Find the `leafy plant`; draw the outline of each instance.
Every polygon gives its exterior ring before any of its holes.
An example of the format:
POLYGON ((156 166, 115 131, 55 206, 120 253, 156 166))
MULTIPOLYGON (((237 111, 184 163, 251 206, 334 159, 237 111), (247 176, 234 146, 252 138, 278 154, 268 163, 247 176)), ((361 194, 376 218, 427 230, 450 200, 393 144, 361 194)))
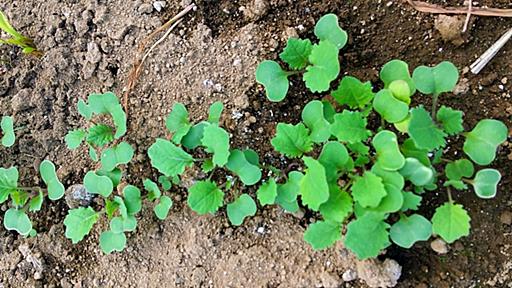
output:
POLYGON ((21 34, 14 29, 3 12, 0 10, 0 29, 11 36, 11 38, 5 39, 0 39, 0 44, 8 44, 17 46, 21 48, 24 54, 31 54, 37 56, 41 56, 42 52, 37 50, 36 46, 34 44, 33 40, 21 34))

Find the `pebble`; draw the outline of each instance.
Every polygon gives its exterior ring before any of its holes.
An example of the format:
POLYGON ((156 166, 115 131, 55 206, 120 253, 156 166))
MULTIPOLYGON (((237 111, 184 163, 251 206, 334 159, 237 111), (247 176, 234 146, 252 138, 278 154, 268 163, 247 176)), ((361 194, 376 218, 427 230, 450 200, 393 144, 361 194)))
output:
POLYGON ((353 281, 357 279, 357 272, 351 269, 349 269, 343 273, 342 276, 343 281, 348 282, 353 281))
POLYGON ((150 14, 153 10, 153 5, 148 3, 144 3, 139 6, 137 10, 140 14, 150 14))
POLYGON ((43 278, 41 273, 40 272, 36 272, 33 274, 33 278, 36 280, 41 280, 43 278))
POLYGON ((440 254, 444 254, 448 253, 448 247, 445 241, 441 239, 435 239, 437 240, 433 240, 430 245, 432 249, 433 250, 437 253, 440 254))
POLYGON ((501 83, 504 85, 508 83, 508 79, 509 78, 505 77, 501 79, 501 83))
POLYGON ((154 9, 158 12, 161 12, 163 8, 167 7, 166 6, 166 2, 164 1, 155 1, 153 4, 154 9))
POLYGON ((505 224, 506 225, 512 225, 512 212, 510 211, 505 211, 500 215, 500 219, 501 223, 505 224))
POLYGON ((266 233, 265 232, 265 228, 263 227, 258 227, 257 229, 257 233, 262 234, 266 233))
POLYGON ((81 207, 85 207, 89 206, 92 202, 94 195, 89 193, 83 185, 79 184, 75 184, 75 185, 70 186, 66 191, 65 201, 69 208, 73 209, 76 208, 81 207))

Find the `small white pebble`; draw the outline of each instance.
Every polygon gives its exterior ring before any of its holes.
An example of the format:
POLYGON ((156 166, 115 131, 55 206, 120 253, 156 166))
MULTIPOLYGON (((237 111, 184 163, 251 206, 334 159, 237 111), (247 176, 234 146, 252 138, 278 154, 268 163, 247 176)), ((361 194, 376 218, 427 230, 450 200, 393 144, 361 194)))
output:
POLYGON ((265 232, 265 228, 263 227, 258 227, 257 229, 257 233, 262 234, 265 232))
POLYGON ((500 90, 504 90, 504 85, 500 85, 502 84, 498 85, 498 87, 500 90))

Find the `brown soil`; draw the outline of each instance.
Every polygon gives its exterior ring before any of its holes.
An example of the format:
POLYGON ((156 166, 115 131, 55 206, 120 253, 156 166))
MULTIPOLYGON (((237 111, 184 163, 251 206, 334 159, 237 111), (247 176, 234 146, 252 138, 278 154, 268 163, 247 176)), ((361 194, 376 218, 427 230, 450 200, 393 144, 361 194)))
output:
MULTIPOLYGON (((234 137, 234 146, 256 148, 267 163, 279 162, 278 155, 272 152, 270 141, 277 121, 295 122, 305 103, 320 96, 307 93, 301 81, 294 81, 287 101, 277 104, 268 102, 253 76, 256 65, 261 59, 276 59, 288 36, 298 33, 301 37, 311 37, 313 24, 322 15, 329 12, 336 13, 350 36, 349 44, 343 51, 342 72, 378 83, 378 70, 389 60, 397 58, 407 61, 412 67, 449 60, 462 69, 470 64, 512 25, 512 19, 473 18, 471 29, 460 47, 443 41, 434 27, 435 16, 416 12, 401 1, 375 1, 249 0, 221 1, 199 0, 197 11, 191 13, 175 32, 155 50, 147 63, 138 85, 130 97, 129 132, 126 139, 136 146, 137 154, 127 173, 129 182, 140 186, 143 177, 156 178, 157 174, 150 166, 145 152, 155 137, 165 137, 164 120, 176 100, 185 103, 195 120, 206 116, 207 106, 215 101, 223 101, 227 108, 223 121, 234 137)), ((179 190, 172 192, 176 204, 168 220, 160 222, 152 217, 152 207, 144 208, 138 231, 130 235, 126 252, 107 256, 102 255, 97 244, 99 231, 106 226, 106 221, 101 222, 87 239, 74 247, 64 236, 62 221, 68 209, 64 202, 46 203, 42 212, 31 217, 40 234, 34 239, 24 239, 0 228, 0 287, 323 287, 365 287, 364 282, 343 282, 342 273, 361 270, 364 263, 358 262, 339 245, 322 252, 314 252, 302 239, 304 225, 311 221, 308 216, 289 215, 276 208, 260 210, 257 215, 238 228, 230 227, 223 212, 213 216, 196 216, 184 205, 185 193, 179 190)), ((0 10, 4 11, 19 30, 33 38, 45 55, 41 60, 23 56, 17 48, 0 46, 0 115, 14 115, 18 130, 16 145, 10 149, 0 149, 1 167, 18 166, 24 186, 39 185, 36 169, 41 160, 49 159, 55 162, 66 186, 81 182, 84 174, 92 165, 85 150, 71 151, 66 149, 63 139, 68 130, 85 124, 75 109, 78 99, 85 99, 89 93, 111 91, 121 95, 138 43, 148 34, 180 10, 188 1, 167 1, 167 7, 160 13, 151 8, 152 1, 47 0, 39 1, 20 0, 0 3, 0 10)), ((499 150, 495 165, 503 174, 499 195, 494 200, 480 201, 471 193, 454 195, 468 209, 472 218, 472 235, 452 245, 448 254, 439 256, 430 249, 429 243, 418 244, 408 251, 392 247, 386 254, 404 266, 398 287, 512 287, 512 226, 499 219, 512 210, 510 145, 499 150)), ((470 89, 461 94, 445 96, 441 102, 465 111, 466 128, 471 128, 480 118, 498 118, 512 128, 512 58, 510 42, 480 75, 463 74, 470 89)), ((434 206, 444 200, 444 193, 434 193, 436 197, 424 206, 424 213, 430 217, 434 206)), ((509 0, 484 0, 479 4, 503 8, 512 8, 509 0)), ((459 5, 461 1, 439 1, 431 2, 443 5, 459 5)), ((367 277, 368 284, 387 279, 367 277)), ((415 102, 428 104, 428 99, 417 96, 415 102)))

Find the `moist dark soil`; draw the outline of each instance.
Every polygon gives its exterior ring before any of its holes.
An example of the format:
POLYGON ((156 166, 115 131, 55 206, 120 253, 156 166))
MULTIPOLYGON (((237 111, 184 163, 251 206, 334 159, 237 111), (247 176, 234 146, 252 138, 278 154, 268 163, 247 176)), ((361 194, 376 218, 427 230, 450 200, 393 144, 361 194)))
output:
MULTIPOLYGON (((156 137, 168 137, 163 121, 174 103, 181 102, 187 106, 193 119, 205 119, 209 103, 222 100, 226 107, 222 123, 233 135, 232 146, 254 148, 266 163, 285 168, 288 164, 269 145, 277 122, 296 123, 306 102, 330 96, 309 93, 300 79, 294 79, 288 97, 280 104, 267 101, 261 86, 255 84, 254 73, 257 63, 264 59, 277 59, 289 36, 312 37, 314 24, 325 13, 337 13, 341 25, 349 34, 349 44, 341 51, 342 75, 351 75, 379 86, 378 70, 391 59, 403 59, 412 67, 435 64, 445 60, 452 61, 461 71, 461 93, 442 95, 441 103, 464 111, 465 128, 470 129, 482 118, 496 118, 512 128, 512 43, 508 44, 479 75, 470 74, 467 67, 512 26, 512 19, 473 16, 462 44, 445 41, 435 27, 436 15, 418 13, 403 1, 363 1, 250 0, 230 1, 198 0, 197 6, 165 41, 154 50, 129 100, 129 130, 125 140, 136 146, 136 155, 126 172, 127 182, 140 186, 144 178, 157 179, 145 153, 156 137)), ((173 287, 362 287, 384 283, 386 279, 344 282, 342 274, 360 271, 362 264, 340 245, 315 253, 302 239, 303 228, 314 219, 313 215, 290 215, 276 208, 264 208, 240 227, 230 227, 224 211, 210 216, 197 216, 187 207, 185 189, 170 191, 175 204, 168 220, 162 222, 153 218, 151 204, 147 203, 140 218, 137 232, 129 234, 128 247, 123 253, 104 256, 98 248, 98 234, 108 225, 106 220, 100 221, 85 240, 74 246, 64 236, 63 220, 68 209, 64 201, 45 203, 41 212, 31 216, 39 237, 26 239, 0 228, 0 287, 173 287)), ((0 148, 0 166, 18 166, 23 186, 40 185, 37 168, 43 159, 52 160, 59 168, 58 173, 66 187, 81 182, 86 171, 94 167, 85 150, 68 151, 63 140, 67 131, 86 124, 75 109, 77 101, 91 93, 112 91, 121 96, 140 41, 182 9, 189 1, 166 0, 166 6, 160 13, 153 8, 153 1, 54 0, 40 1, 21 0, 0 3, 0 7, 18 30, 32 38, 45 55, 39 59, 22 55, 18 48, 0 46, 0 115, 14 115, 17 132, 17 143, 10 149, 0 148)), ((471 191, 456 193, 453 198, 468 210, 472 220, 471 235, 450 245, 448 254, 439 255, 430 248, 430 242, 419 243, 409 250, 391 247, 382 258, 395 259, 402 267, 402 275, 397 287, 512 287, 512 226, 505 218, 512 213, 511 143, 499 148, 494 167, 503 173, 497 198, 480 201, 471 191)), ((438 205, 446 200, 445 190, 424 198, 422 214, 430 217, 438 205)), ((509 0, 484 0, 478 5, 512 9, 509 0)), ((456 158, 462 142, 456 139, 447 150, 449 157, 456 158)), ((414 103, 430 105, 430 98, 417 94, 414 103)), ((463 1, 430 1, 445 6, 459 6, 463 1)))

